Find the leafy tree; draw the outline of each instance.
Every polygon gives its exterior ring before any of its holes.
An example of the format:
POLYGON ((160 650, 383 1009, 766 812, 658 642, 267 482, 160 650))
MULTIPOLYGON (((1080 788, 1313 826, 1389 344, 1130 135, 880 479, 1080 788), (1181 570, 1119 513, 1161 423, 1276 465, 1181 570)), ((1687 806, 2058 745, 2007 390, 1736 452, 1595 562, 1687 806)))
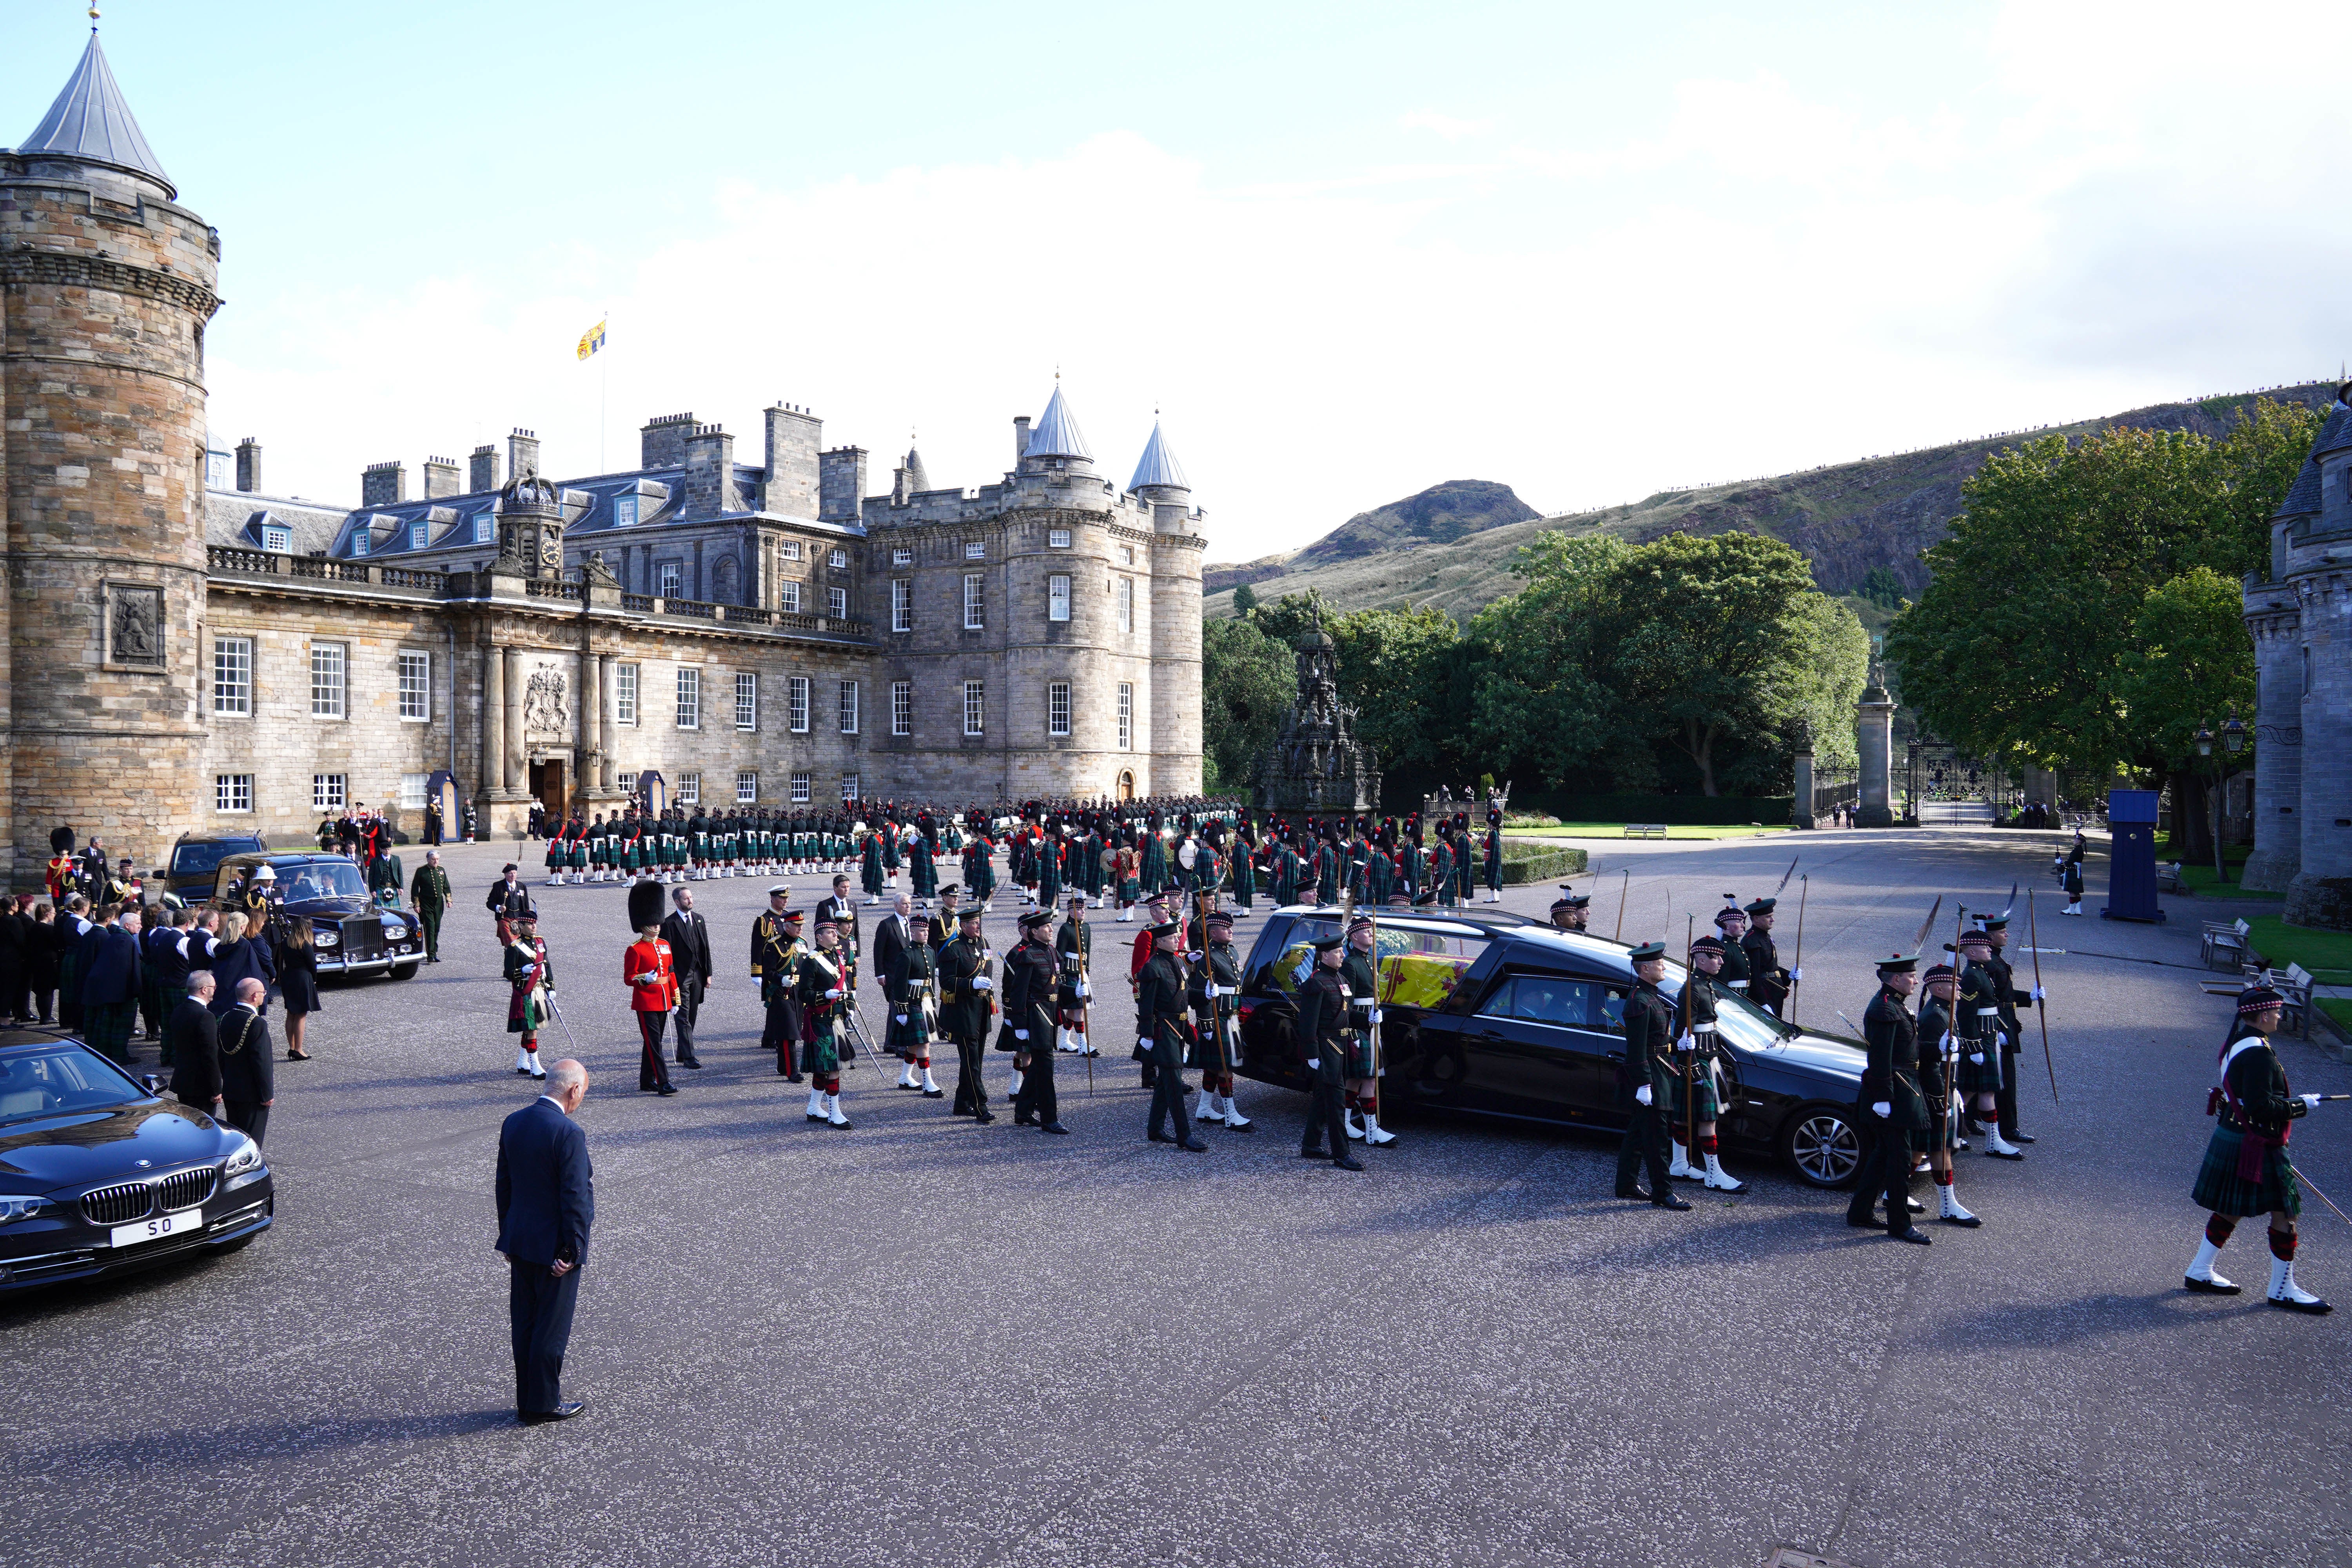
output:
POLYGON ((2141 652, 2141 611, 2152 590, 2200 567, 2226 579, 2263 564, 2269 522, 2315 433, 2315 416, 2263 400, 2223 440, 2125 428, 2094 434, 2074 446, 2055 435, 1995 455, 1962 488, 1969 510, 1927 557, 1935 575, 1928 587, 1890 626, 1886 649, 1927 728, 1977 755, 2096 773, 2125 766, 2167 773, 2176 762, 2164 738, 2123 697, 2128 658, 2141 652))
POLYGON ((1860 596, 1890 612, 1899 610, 1905 601, 1905 588, 1900 579, 1886 566, 1873 566, 1865 574, 1856 589, 1860 596))
MULTIPOLYGON (((2142 603, 2116 682, 2116 694, 2148 754, 2175 784, 2175 835, 2193 860, 2211 858, 2209 773, 2226 754, 2218 734, 2228 715, 2252 713, 2257 689, 2252 647, 2243 624, 2242 591, 2236 582, 2200 565, 2150 590, 2142 603), (2194 738, 2201 727, 2214 731, 2212 759, 2199 756, 2194 738)), ((2251 764, 2251 754, 2241 753, 2240 765, 2251 764)))
POLYGON ((1614 620, 1616 580, 1632 548, 1613 534, 1570 535, 1546 530, 1518 550, 1510 569, 1527 584, 1518 592, 1488 604, 1468 628, 1466 753, 1493 763, 1504 777, 1529 778, 1551 785, 1597 771, 1621 787, 1647 788, 1654 784, 1654 771, 1641 738, 1629 735, 1607 683, 1602 630, 1614 620))
POLYGON ((1460 640, 1460 630, 1450 617, 1434 608, 1339 612, 1315 589, 1256 606, 1249 621, 1286 650, 1318 621, 1336 644, 1341 700, 1357 708, 1359 737, 1377 749, 1382 767, 1449 767, 1459 753, 1459 729, 1451 717, 1450 657, 1460 640))
POLYGON ((1258 605, 1258 596, 1251 584, 1244 583, 1235 588, 1232 601, 1233 607, 1236 616, 1245 616, 1258 605))
POLYGON ((1802 554, 1782 542, 1756 534, 1728 532, 1709 537, 1671 533, 1632 552, 1616 575, 1619 593, 1610 663, 1616 689, 1647 724, 1653 736, 1690 760, 1705 795, 1719 795, 1717 746, 1727 739, 1771 733, 1798 711, 1793 648, 1805 626, 1800 598, 1812 593, 1810 564, 1802 554))
POLYGON ((1261 760, 1276 739, 1297 689, 1296 658, 1289 647, 1266 637, 1250 618, 1206 621, 1202 628, 1202 710, 1205 752, 1223 787, 1244 788, 1255 782, 1261 760))

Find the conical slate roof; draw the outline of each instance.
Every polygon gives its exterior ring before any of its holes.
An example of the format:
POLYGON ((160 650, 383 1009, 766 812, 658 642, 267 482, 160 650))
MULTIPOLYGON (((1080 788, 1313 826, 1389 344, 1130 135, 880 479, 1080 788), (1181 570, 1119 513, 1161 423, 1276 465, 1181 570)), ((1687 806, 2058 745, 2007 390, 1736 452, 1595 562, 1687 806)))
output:
POLYGON ((2332 405, 2313 448, 2289 491, 2273 517, 2282 519, 2317 514, 2321 509, 2321 471, 2315 458, 2352 443, 2352 408, 2339 401, 2332 405))
POLYGON ((1055 457, 1073 458, 1091 461, 1091 454, 1066 402, 1058 380, 1049 402, 1032 433, 1025 454, 1028 458, 1055 457))
POLYGON ((904 463, 908 478, 908 487, 910 492, 927 491, 932 488, 918 450, 911 446, 904 463))
POLYGON ((1165 486, 1191 489, 1181 467, 1165 439, 1160 426, 1155 420, 1155 426, 1129 487, 1131 491, 1149 486, 1165 486))
POLYGON ((95 30, 75 71, 30 138, 17 149, 18 154, 65 156, 121 168, 154 180, 174 199, 177 193, 141 132, 109 67, 95 30))

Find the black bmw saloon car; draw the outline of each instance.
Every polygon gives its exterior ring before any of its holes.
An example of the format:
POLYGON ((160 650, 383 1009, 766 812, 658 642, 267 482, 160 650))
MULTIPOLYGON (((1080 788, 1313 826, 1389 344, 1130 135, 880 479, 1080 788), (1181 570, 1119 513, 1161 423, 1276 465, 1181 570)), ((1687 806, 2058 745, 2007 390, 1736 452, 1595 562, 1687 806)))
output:
MULTIPOLYGON (((1622 1003, 1635 983, 1625 944, 1552 929, 1498 910, 1382 915, 1376 931, 1382 985, 1383 1103, 1622 1132, 1627 1119, 1616 1103, 1617 1075, 1623 1059, 1622 1003)), ((1727 1149, 1779 1159, 1808 1184, 1831 1188, 1853 1180, 1861 1152, 1853 1121, 1865 1058, 1859 1042, 1786 1025, 1743 998, 1727 997, 1719 1004, 1719 1039, 1729 1047, 1727 1111, 1717 1126, 1727 1149)), ((1246 961, 1240 1001, 1241 1074, 1304 1091, 1309 1085, 1294 1037, 1299 965, 1314 942, 1338 932, 1341 913, 1335 908, 1287 907, 1269 916, 1246 961)), ((1685 971, 1670 962, 1660 989, 1670 999, 1678 996, 1685 971)))
POLYGON ((0 1292, 134 1269, 192 1252, 236 1250, 273 1224, 273 1178, 257 1145, 235 1127, 157 1094, 152 1078, 139 1081, 69 1037, 44 1028, 0 1028, 0 1292))

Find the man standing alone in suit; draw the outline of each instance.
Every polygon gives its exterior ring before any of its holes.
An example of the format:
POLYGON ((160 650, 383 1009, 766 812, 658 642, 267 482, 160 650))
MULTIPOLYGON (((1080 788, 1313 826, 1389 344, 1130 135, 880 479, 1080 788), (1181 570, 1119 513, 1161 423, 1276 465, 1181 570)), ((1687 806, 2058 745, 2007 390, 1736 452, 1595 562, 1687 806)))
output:
POLYGON ((223 1115, 221 1105, 222 1080, 217 1043, 217 1023, 208 1007, 215 984, 211 972, 198 969, 185 978, 183 998, 169 1020, 167 1037, 173 1044, 173 1091, 184 1105, 219 1117, 223 1115))
POLYGON ((586 1401, 562 1402, 560 1378, 593 1217, 593 1173, 584 1133, 572 1119, 587 1092, 587 1072, 579 1061, 565 1058, 549 1069, 546 1093, 506 1119, 500 1132, 495 1191, 499 1232, 496 1247, 510 1262, 510 1335, 516 1368, 518 1416, 526 1425, 567 1419, 584 1411, 586 1401))
POLYGON ((672 895, 677 910, 663 920, 659 936, 668 943, 677 989, 674 1020, 677 1034, 676 1053, 677 1063, 688 1068, 701 1068, 693 1035, 700 1004, 711 974, 711 952, 704 918, 694 910, 692 891, 679 887, 672 895))

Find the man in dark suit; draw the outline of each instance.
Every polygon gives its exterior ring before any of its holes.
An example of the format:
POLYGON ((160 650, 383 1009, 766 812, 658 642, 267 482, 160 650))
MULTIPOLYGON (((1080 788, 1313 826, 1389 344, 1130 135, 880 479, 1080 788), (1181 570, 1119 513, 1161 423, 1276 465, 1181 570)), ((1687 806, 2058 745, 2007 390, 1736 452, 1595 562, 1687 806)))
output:
POLYGON ((694 1026, 713 967, 705 918, 694 910, 692 891, 681 886, 673 892, 676 910, 663 921, 659 931, 671 950, 673 972, 677 984, 677 1003, 673 1015, 677 1034, 676 1058, 682 1067, 700 1068, 694 1038, 694 1026))
POLYGON ((130 1042, 143 983, 139 938, 140 911, 108 905, 102 912, 102 921, 82 936, 79 950, 82 977, 83 1038, 91 1048, 119 1063, 131 1063, 130 1042))
POLYGON ((222 1085, 216 1022, 209 1005, 215 984, 209 971, 193 971, 186 979, 182 1000, 167 1021, 166 1038, 171 1042, 174 1068, 171 1089, 184 1105, 217 1117, 222 1116, 221 1099, 222 1085))
POLYGON ((909 972, 908 949, 921 939, 910 925, 911 900, 902 893, 892 900, 892 911, 878 921, 873 941, 872 971, 882 985, 887 999, 895 1004, 903 1000, 909 972))
POLYGON ((583 1131, 571 1119, 587 1092, 587 1073, 580 1062, 566 1058, 550 1068, 545 1094, 505 1120, 500 1135, 495 1189, 499 1232, 496 1247, 510 1265, 510 1329, 516 1369, 518 1417, 526 1425, 567 1419, 584 1411, 586 1401, 562 1402, 560 1377, 593 1218, 593 1172, 583 1131))
POLYGON ((226 1121, 246 1132, 258 1145, 263 1142, 274 1097, 274 1057, 266 1019, 260 1014, 268 991, 260 978, 247 977, 236 982, 235 1005, 216 1021, 216 1046, 219 1055, 222 1104, 226 1121))
POLYGON ((501 881, 493 885, 486 900, 486 906, 494 916, 498 939, 502 949, 512 941, 512 922, 527 915, 535 916, 536 911, 528 891, 519 882, 519 868, 514 862, 503 867, 501 881))

